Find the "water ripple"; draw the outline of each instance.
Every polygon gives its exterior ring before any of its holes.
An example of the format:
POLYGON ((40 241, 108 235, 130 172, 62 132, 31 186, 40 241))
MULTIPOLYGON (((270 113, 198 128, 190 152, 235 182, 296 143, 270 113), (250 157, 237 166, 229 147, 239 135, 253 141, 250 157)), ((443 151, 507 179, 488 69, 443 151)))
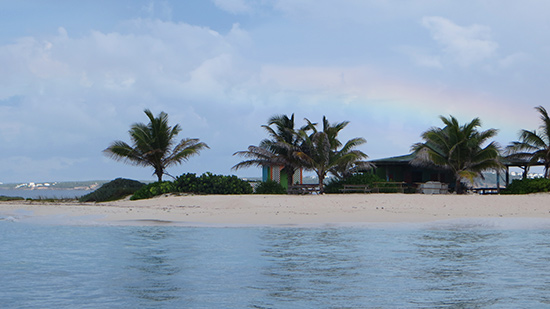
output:
POLYGON ((550 304, 550 229, 485 229, 477 227, 394 229, 345 227, 319 228, 201 228, 160 226, 138 227, 33 225, 3 220, 0 224, 0 295, 3 308, 41 307, 124 308, 130 307, 159 308, 187 307, 196 308, 472 308, 484 307, 515 308, 546 307, 550 304))

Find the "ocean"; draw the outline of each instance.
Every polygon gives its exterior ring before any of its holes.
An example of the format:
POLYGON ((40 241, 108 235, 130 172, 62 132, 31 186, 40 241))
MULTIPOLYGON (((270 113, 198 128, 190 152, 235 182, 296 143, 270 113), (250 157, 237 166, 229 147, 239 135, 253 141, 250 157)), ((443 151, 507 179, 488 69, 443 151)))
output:
POLYGON ((91 192, 94 190, 87 190, 65 189, 38 189, 34 190, 26 189, 0 189, 0 196, 19 197, 36 199, 53 198, 61 199, 64 198, 78 198, 91 192))
POLYGON ((0 298, 3 308, 479 308, 531 308, 550 307, 550 223, 538 220, 494 221, 486 220, 460 221, 415 225, 400 224, 390 225, 294 227, 221 227, 129 226, 105 226, 68 223, 44 224, 0 215, 0 298))

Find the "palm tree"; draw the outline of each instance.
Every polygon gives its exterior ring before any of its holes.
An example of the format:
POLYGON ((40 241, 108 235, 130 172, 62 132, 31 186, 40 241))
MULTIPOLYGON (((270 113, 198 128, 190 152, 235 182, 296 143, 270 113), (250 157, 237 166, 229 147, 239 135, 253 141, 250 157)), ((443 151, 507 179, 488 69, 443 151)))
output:
POLYGON ((445 128, 432 128, 422 134, 422 137, 426 142, 414 144, 412 148, 416 155, 415 162, 422 164, 433 164, 437 166, 449 169, 454 173, 456 181, 456 185, 455 189, 458 194, 463 193, 462 186, 462 180, 469 180, 472 184, 475 177, 483 177, 482 171, 489 169, 502 167, 499 161, 499 146, 494 142, 490 142, 487 146, 482 147, 488 140, 496 135, 498 131, 494 129, 479 132, 477 128, 481 126, 481 122, 479 118, 475 118, 469 123, 460 125, 455 117, 451 116, 447 118, 439 116, 445 125, 445 128))
POLYGON ((133 124, 129 130, 129 134, 133 144, 131 146, 122 141, 115 141, 107 148, 103 152, 115 160, 120 160, 134 165, 143 166, 152 166, 159 182, 162 181, 163 174, 170 175, 165 171, 167 167, 187 161, 190 156, 197 155, 203 148, 209 148, 206 144, 194 138, 184 138, 172 148, 176 142, 175 138, 181 130, 179 124, 172 127, 168 125, 168 115, 162 112, 155 118, 151 111, 147 109, 144 111, 150 120, 149 124, 137 123, 133 124))
POLYGON ((292 184, 292 177, 297 169, 301 168, 301 162, 295 155, 301 142, 295 129, 294 114, 289 117, 285 115, 276 115, 270 118, 267 125, 261 125, 268 133, 271 139, 264 139, 259 146, 250 145, 247 150, 237 152, 233 155, 239 155, 248 159, 233 166, 235 170, 248 167, 255 166, 259 167, 276 165, 282 166, 287 175, 287 182, 289 189, 292 184))
POLYGON ((337 138, 340 131, 346 127, 349 123, 348 121, 332 124, 330 124, 326 117, 323 117, 323 131, 318 131, 315 124, 306 119, 308 124, 299 132, 303 142, 301 149, 296 155, 302 160, 305 167, 316 172, 319 180, 319 187, 322 194, 324 187, 323 182, 328 172, 338 177, 343 177, 351 172, 354 168, 369 168, 372 164, 361 160, 368 157, 364 152, 353 149, 367 142, 364 138, 354 138, 350 140, 343 145, 337 138), (312 133, 308 134, 311 129, 312 133))
MULTIPOLYGON (((544 172, 545 178, 550 178, 550 118, 546 110, 542 105, 535 108, 541 115, 542 124, 539 128, 538 132, 535 130, 531 131, 525 130, 521 130, 519 136, 519 141, 512 142, 509 146, 506 147, 507 153, 509 153, 508 158, 526 161, 530 165, 541 163, 544 165, 544 172)), ((528 167, 526 167, 524 175, 527 173, 528 167)))

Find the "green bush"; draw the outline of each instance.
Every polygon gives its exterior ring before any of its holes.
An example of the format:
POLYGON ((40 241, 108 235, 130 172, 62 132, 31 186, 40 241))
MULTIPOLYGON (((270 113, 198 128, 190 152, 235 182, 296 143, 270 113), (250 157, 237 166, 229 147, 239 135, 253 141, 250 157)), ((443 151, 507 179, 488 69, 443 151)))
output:
POLYGON ((175 185, 178 192, 194 193, 201 194, 250 194, 253 190, 250 184, 246 181, 242 180, 236 176, 232 175, 233 176, 216 175, 208 172, 198 177, 194 174, 184 174, 175 179, 175 185))
POLYGON ((263 182, 262 182, 256 187, 254 193, 257 194, 286 194, 287 190, 280 184, 274 181, 270 180, 267 181, 263 182))
POLYGON ((151 198, 158 195, 175 192, 201 194, 250 194, 253 190, 251 185, 246 181, 242 180, 236 176, 215 175, 210 173, 206 173, 198 177, 193 173, 187 173, 178 177, 172 182, 167 181, 159 183, 158 182, 150 184, 142 188, 131 197, 132 200, 151 198))
POLYGON ((332 178, 324 187, 325 193, 341 193, 339 189, 342 189, 345 184, 350 185, 360 185, 364 184, 368 185, 372 187, 374 182, 384 182, 384 180, 372 173, 358 173, 344 179, 338 179, 332 178))
POLYGON ((519 179, 513 180, 506 190, 503 190, 502 193, 507 194, 525 194, 543 192, 550 192, 550 179, 544 178, 536 178, 532 179, 519 179))
POLYGON ((200 193, 211 194, 251 194, 253 191, 252 186, 246 181, 242 180, 236 176, 214 175, 210 173, 207 173, 200 176, 200 193))
POLYGON ((98 189, 90 193, 79 198, 79 202, 100 202, 111 201, 121 199, 127 196, 132 194, 137 191, 146 185, 138 181, 127 179, 122 178, 118 178, 110 182, 104 184, 98 189))
POLYGON ((154 182, 142 187, 133 194, 130 199, 133 200, 146 199, 154 197, 159 195, 176 192, 177 191, 176 187, 173 182, 167 181, 161 182, 154 182))
POLYGON ((196 174, 192 173, 185 173, 187 174, 183 174, 175 179, 174 184, 176 186, 176 190, 179 192, 195 193, 199 193, 200 189, 200 181, 196 174))

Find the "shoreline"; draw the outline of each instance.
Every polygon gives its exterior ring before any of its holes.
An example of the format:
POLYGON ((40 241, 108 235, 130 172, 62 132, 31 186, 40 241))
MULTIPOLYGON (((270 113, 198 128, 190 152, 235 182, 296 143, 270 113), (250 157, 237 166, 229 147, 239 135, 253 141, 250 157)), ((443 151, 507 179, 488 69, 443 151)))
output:
POLYGON ((295 195, 196 195, 159 197, 150 199, 133 201, 125 200, 101 203, 45 203, 22 201, 0 202, 0 216, 15 221, 53 222, 58 221, 62 224, 79 224, 94 223, 102 225, 169 225, 204 226, 298 226, 412 223, 425 223, 449 220, 502 218, 515 218, 550 219, 550 193, 525 195, 433 195, 411 194, 356 194, 312 195, 299 196, 295 195))

